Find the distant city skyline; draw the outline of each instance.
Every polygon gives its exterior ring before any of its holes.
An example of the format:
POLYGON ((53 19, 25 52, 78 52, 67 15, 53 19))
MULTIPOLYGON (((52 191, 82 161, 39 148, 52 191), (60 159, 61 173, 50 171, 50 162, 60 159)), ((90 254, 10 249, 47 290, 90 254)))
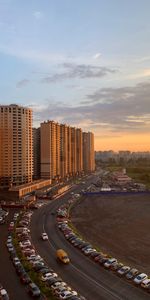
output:
POLYGON ((150 145, 150 49, 150 22, 149 18, 150 0, 136 0, 123 2, 119 0, 107 1, 97 0, 69 1, 71 0, 52 1, 28 0, 24 1, 14 0, 0 0, 0 62, 1 66, 0 73, 0 83, 1 97, 0 104, 7 105, 14 103, 29 107, 33 110, 34 127, 38 127, 45 120, 54 120, 58 122, 81 128, 85 131, 93 131, 95 136, 95 150, 105 150, 112 149, 116 151, 127 149, 133 151, 150 151, 150 145))

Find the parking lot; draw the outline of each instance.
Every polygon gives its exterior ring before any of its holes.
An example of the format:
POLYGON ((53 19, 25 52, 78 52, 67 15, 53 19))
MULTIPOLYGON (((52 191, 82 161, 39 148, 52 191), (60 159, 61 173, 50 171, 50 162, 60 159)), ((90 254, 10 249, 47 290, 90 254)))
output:
POLYGON ((71 218, 73 223, 82 236, 93 245, 96 246, 104 252, 109 254, 113 257, 115 257, 123 263, 135 267, 148 274, 150 274, 150 250, 149 252, 150 246, 149 232, 150 224, 150 195, 110 195, 106 196, 100 195, 98 196, 90 196, 81 201, 73 208, 71 218))

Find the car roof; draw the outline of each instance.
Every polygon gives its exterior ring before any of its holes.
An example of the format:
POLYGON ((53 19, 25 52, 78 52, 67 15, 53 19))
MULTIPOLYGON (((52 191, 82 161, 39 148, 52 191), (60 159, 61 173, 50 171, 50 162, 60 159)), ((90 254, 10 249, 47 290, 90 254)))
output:
POLYGON ((8 292, 4 289, 1 289, 0 293, 1 291, 1 295, 6 295, 7 293, 8 292))

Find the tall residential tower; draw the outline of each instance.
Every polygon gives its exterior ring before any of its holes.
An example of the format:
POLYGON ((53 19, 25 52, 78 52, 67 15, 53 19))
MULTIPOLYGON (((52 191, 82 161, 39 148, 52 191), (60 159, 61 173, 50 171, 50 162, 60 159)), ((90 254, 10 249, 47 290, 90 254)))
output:
POLYGON ((33 150, 32 143, 32 110, 28 108, 18 106, 18 105, 13 104, 6 106, 0 106, 0 188, 10 188, 8 187, 26 183, 30 183, 32 180, 32 174, 33 160, 32 154, 33 150))
POLYGON ((83 132, 83 168, 85 172, 91 172, 95 170, 95 162, 94 145, 94 134, 90 132, 83 132))

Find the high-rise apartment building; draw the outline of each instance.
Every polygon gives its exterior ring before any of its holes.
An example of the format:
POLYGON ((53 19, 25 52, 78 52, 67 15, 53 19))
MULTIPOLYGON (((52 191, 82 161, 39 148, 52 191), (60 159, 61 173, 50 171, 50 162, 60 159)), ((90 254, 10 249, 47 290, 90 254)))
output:
POLYGON ((64 124, 60 124, 60 172, 61 178, 66 178, 64 177, 68 176, 68 126, 64 124))
POLYGON ((72 149, 71 144, 71 128, 69 125, 67 128, 67 157, 68 155, 67 161, 68 163, 67 168, 67 172, 70 177, 72 174, 72 168, 71 153, 71 147, 72 149))
POLYGON ((83 132, 83 168, 85 172, 91 172, 95 170, 95 163, 94 146, 94 134, 90 132, 83 132))
POLYGON ((40 177, 40 128, 33 128, 33 179, 39 179, 40 177))
POLYGON ((83 144, 82 139, 83 135, 82 134, 82 130, 79 128, 77 128, 76 131, 76 156, 77 172, 80 174, 83 170, 83 144))
POLYGON ((82 130, 79 128, 71 127, 64 124, 59 124, 53 121, 49 121, 41 123, 40 133, 41 137, 41 178, 46 179, 61 179, 80 174, 84 171, 87 172, 93 171, 95 169, 94 146, 94 135, 91 133, 82 133, 82 130))
POLYGON ((60 125, 57 123, 53 121, 46 121, 48 122, 41 123, 41 169, 41 178, 50 179, 54 179, 60 176, 60 125))
POLYGON ((71 127, 71 167, 72 175, 75 175, 77 172, 77 161, 76 148, 77 150, 76 145, 76 129, 75 127, 71 127))
POLYGON ((6 106, 0 106, 0 188, 7 188, 11 186, 18 185, 26 183, 30 183, 32 181, 33 163, 32 158, 33 151, 32 142, 32 110, 28 108, 18 106, 18 105, 13 104, 6 106))

